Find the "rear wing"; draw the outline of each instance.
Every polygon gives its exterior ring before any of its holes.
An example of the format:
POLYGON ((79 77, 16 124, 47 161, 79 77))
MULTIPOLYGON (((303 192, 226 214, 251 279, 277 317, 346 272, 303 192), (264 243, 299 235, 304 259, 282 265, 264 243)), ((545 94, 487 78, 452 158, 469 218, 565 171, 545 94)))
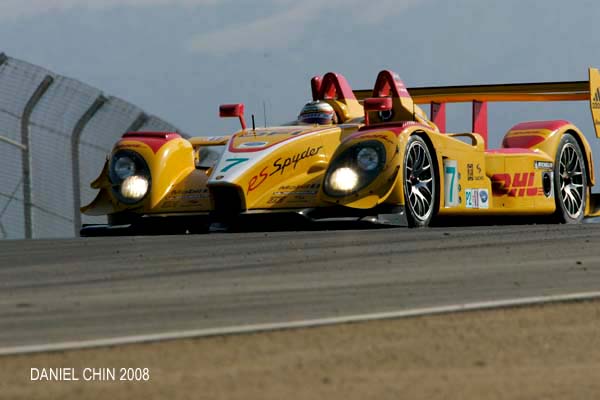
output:
MULTIPOLYGON (((445 131, 445 103, 473 102, 473 131, 482 134, 487 138, 487 102, 526 102, 535 101, 539 102, 556 101, 589 101, 596 135, 600 139, 600 70, 593 68, 589 68, 589 81, 536 83, 457 86, 435 87, 407 88, 415 104, 431 104, 431 120, 439 127, 440 131, 445 131)), ((361 101, 372 96, 372 90, 357 90, 353 92, 357 99, 361 101)))

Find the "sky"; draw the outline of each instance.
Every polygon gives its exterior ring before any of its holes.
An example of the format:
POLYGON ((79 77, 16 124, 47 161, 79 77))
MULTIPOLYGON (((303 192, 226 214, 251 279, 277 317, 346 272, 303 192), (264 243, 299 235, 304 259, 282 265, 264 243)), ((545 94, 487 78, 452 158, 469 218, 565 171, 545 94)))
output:
MULTIPOLYGON (((588 66, 600 66, 600 2, 596 0, 514 0, 494 1, 468 0, 443 1, 435 0, 303 0, 18 0, 0 0, 0 51, 95 86, 107 93, 127 100, 195 135, 222 135, 237 129, 237 121, 218 119, 218 104, 245 102, 248 116, 255 113, 261 126, 265 110, 269 125, 293 120, 304 103, 310 99, 310 77, 332 71, 342 73, 355 89, 372 88, 378 72, 388 68, 398 73, 409 87, 446 85, 577 80, 586 80, 588 66)), ((592 126, 587 103, 536 104, 493 104, 489 106, 491 146, 497 146, 506 130, 520 121, 542 119, 570 119, 593 138, 592 126)), ((469 105, 449 106, 448 130, 468 131, 470 127, 469 105)), ((594 144, 597 160, 600 155, 600 148, 594 144)))

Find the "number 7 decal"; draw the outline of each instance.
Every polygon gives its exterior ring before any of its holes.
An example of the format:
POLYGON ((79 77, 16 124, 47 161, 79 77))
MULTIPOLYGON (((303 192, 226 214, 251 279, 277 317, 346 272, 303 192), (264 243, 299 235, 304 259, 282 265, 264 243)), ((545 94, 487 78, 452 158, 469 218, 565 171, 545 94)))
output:
POLYGON ((229 162, 231 163, 227 165, 223 168, 222 168, 220 172, 226 172, 233 167, 244 162, 250 160, 247 158, 228 158, 230 159, 226 159, 225 162, 229 162))
POLYGON ((444 179, 445 207, 455 207, 459 205, 458 196, 458 189, 457 168, 457 160, 444 160, 444 179))

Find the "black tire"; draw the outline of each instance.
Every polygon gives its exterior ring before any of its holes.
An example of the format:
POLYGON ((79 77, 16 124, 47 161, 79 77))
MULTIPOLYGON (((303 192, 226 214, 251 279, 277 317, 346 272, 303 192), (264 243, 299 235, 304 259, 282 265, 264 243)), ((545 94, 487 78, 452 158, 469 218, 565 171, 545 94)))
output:
POLYGON ((584 216, 587 200, 587 178, 585 160, 578 142, 572 135, 567 133, 560 140, 555 158, 554 173, 554 194, 556 205, 555 219, 560 223, 572 224, 581 222, 584 216))
POLYGON ((420 136, 411 136, 407 143, 406 150, 404 157, 402 178, 404 187, 405 211, 409 227, 424 227, 429 225, 437 210, 438 198, 437 194, 438 190, 435 160, 425 141, 420 136))

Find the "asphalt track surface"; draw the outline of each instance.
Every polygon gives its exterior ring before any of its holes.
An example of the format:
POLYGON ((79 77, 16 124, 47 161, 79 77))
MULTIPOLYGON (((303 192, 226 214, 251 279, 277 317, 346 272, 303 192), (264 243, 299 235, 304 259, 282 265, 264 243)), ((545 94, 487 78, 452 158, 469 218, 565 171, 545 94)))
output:
POLYGON ((22 241, 0 241, 0 348, 158 333, 162 332, 281 322, 476 302, 597 291, 600 287, 600 224, 544 225, 411 229, 402 228, 386 229, 212 234, 205 235, 92 238, 22 241))

